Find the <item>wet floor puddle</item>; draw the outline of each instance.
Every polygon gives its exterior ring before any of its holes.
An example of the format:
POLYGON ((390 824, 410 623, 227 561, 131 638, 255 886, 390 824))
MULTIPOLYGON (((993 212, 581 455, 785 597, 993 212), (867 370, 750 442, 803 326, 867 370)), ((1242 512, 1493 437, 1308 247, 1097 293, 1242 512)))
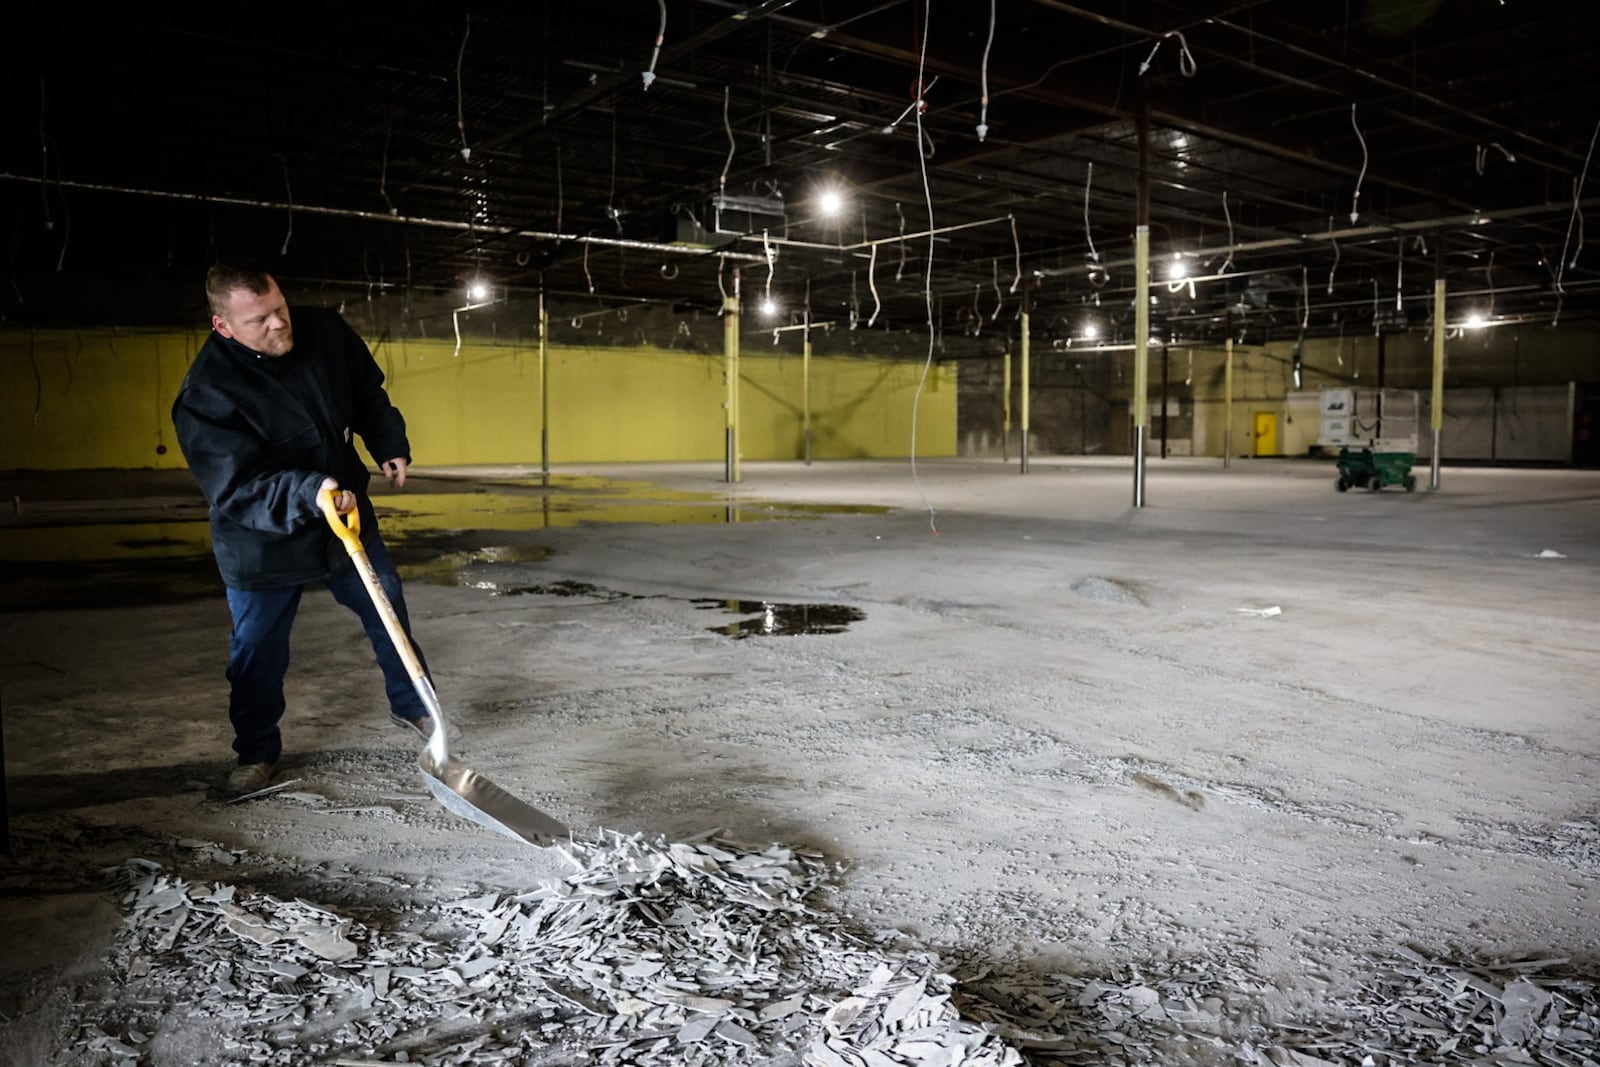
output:
POLYGON ((489 588, 495 596, 542 595, 561 597, 582 597, 593 600, 656 599, 684 602, 706 611, 720 611, 737 618, 726 623, 709 627, 709 631, 740 639, 757 636, 781 636, 838 634, 846 631, 851 623, 865 620, 865 612, 847 605, 782 603, 757 600, 673 597, 664 595, 631 594, 580 582, 564 580, 546 584, 497 588, 482 582, 478 588, 489 588))
MULTIPOLYGON (((839 515, 877 515, 892 510, 882 506, 730 501, 723 494, 667 489, 650 483, 587 477, 555 477, 495 482, 457 492, 375 493, 374 501, 392 557, 405 580, 457 585, 463 568, 475 564, 537 562, 550 554, 543 546, 484 543, 502 534, 598 523, 689 525, 813 519, 839 515)), ((195 499, 155 520, 105 522, 103 507, 54 517, 0 526, 0 611, 117 606, 180 601, 223 593, 212 557, 203 500, 195 499)))

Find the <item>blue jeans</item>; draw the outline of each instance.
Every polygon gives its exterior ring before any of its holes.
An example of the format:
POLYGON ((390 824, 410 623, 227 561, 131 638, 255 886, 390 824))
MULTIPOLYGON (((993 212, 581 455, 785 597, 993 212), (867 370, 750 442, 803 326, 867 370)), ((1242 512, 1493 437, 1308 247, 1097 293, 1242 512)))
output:
MULTIPOLYGON (((227 600, 233 621, 227 677, 231 685, 229 712, 235 735, 234 746, 240 764, 278 762, 282 748, 279 722, 286 708, 283 687, 290 659, 290 632, 304 589, 303 585, 263 590, 226 589, 227 600)), ((324 583, 337 601, 359 616, 384 676, 391 712, 409 719, 428 714, 357 570, 353 566, 324 583)), ((363 545, 386 594, 409 638, 410 626, 399 577, 381 540, 375 537, 363 545)), ((426 663, 419 648, 415 649, 426 673, 426 663)))

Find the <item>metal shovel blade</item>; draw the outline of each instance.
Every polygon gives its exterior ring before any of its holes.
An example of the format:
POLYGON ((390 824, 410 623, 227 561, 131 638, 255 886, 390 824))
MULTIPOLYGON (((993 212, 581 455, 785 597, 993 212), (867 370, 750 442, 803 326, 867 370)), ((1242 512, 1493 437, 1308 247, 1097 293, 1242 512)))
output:
POLYGON ((532 807, 453 758, 446 757, 441 768, 425 749, 418 759, 423 779, 437 800, 452 813, 510 837, 540 847, 548 847, 570 837, 570 831, 554 818, 532 807))
POLYGON ((451 812, 510 837, 546 848, 571 835, 568 829, 450 757, 448 747, 449 728, 438 698, 417 654, 359 539, 359 510, 342 517, 336 509, 333 489, 318 492, 318 505, 351 558, 424 707, 435 723, 418 761, 426 785, 440 803, 451 812))

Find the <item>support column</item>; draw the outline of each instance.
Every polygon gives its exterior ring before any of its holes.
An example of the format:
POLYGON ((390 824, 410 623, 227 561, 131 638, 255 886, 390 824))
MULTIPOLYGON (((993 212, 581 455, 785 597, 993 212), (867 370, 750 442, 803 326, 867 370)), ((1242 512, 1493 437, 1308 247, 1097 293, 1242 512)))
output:
POLYGON ((1008 345, 1003 358, 1002 406, 1003 412, 1002 446, 1003 462, 1009 462, 1009 441, 1012 424, 1012 407, 1011 402, 1012 380, 1012 356, 1008 345))
POLYGON ((1233 353, 1234 341, 1230 334, 1225 343, 1225 373, 1224 377, 1225 403, 1223 446, 1223 465, 1225 469, 1230 468, 1233 448, 1232 443, 1233 411, 1233 353))
POLYGON ((802 336, 803 340, 802 355, 803 411, 804 462, 808 467, 812 462, 812 437, 811 414, 810 369, 812 349, 810 337, 811 323, 809 305, 804 312, 802 336))
POLYGON ((1149 226, 1140 224, 1136 231, 1135 266, 1136 279, 1135 298, 1134 379, 1134 482, 1133 507, 1145 507, 1145 455, 1148 420, 1149 260, 1149 226))
POLYGON ((541 407, 540 425, 541 485, 548 487, 550 482, 549 417, 548 330, 548 314, 544 291, 540 289, 538 314, 539 343, 538 348, 540 403, 541 407))
POLYGON ((1435 279, 1433 331, 1433 368, 1431 406, 1432 447, 1430 483, 1430 491, 1436 491, 1440 484, 1441 450, 1443 415, 1443 388, 1444 370, 1446 282, 1442 277, 1435 279))
POLYGON ((738 432, 739 428, 739 354, 740 278, 738 267, 732 270, 732 289, 724 302, 724 328, 726 389, 725 408, 725 480, 731 484, 741 481, 738 432))
POLYGON ((1030 363, 1030 348, 1031 316, 1025 305, 1021 318, 1020 368, 1021 382, 1021 415, 1019 453, 1020 457, 1020 473, 1027 474, 1029 467, 1029 446, 1031 386, 1030 363))
POLYGON ((1167 344, 1162 345, 1162 388, 1161 392, 1163 425, 1160 437, 1160 456, 1164 461, 1168 456, 1168 430, 1170 406, 1169 389, 1170 367, 1170 350, 1167 344))

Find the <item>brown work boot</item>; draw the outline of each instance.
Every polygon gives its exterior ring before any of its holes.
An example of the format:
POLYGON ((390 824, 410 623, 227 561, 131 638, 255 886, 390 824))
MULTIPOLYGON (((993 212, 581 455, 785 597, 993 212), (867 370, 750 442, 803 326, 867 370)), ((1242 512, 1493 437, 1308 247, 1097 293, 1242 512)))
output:
POLYGON ((261 790, 269 785, 275 768, 275 764, 259 763, 240 764, 228 775, 223 790, 228 796, 243 796, 261 790))
POLYGON ((429 715, 424 715, 418 718, 411 719, 392 712, 390 718, 396 724, 415 731, 425 740, 431 738, 435 726, 433 718, 429 715))

